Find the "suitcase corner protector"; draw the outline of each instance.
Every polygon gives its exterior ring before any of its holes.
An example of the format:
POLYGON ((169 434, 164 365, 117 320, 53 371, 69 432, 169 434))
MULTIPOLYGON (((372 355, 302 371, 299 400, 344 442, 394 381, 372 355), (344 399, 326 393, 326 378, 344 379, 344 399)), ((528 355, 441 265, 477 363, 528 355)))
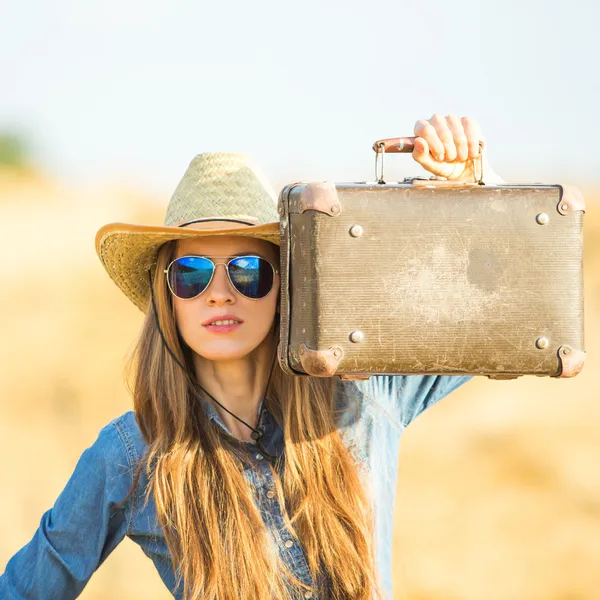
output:
POLYGON ((565 185, 560 185, 561 192, 559 201, 557 207, 557 211, 562 215, 567 215, 572 212, 581 211, 585 212, 586 209, 584 196, 579 189, 573 186, 565 185))
POLYGON ((564 378, 568 378, 573 377, 580 373, 583 368, 586 356, 586 352, 582 350, 577 350, 567 345, 561 345, 557 352, 561 369, 560 373, 557 377, 564 378))
POLYGON ((336 185, 332 182, 322 181, 324 182, 313 182, 305 185, 300 193, 297 203, 298 211, 302 213, 308 210, 314 210, 332 216, 338 216, 342 211, 342 206, 339 200, 336 185))
POLYGON ((300 361, 305 372, 311 376, 322 377, 330 377, 336 374, 336 371, 343 357, 344 353, 341 347, 337 346, 333 346, 326 350, 315 350, 308 348, 305 344, 301 344, 299 349, 300 361))

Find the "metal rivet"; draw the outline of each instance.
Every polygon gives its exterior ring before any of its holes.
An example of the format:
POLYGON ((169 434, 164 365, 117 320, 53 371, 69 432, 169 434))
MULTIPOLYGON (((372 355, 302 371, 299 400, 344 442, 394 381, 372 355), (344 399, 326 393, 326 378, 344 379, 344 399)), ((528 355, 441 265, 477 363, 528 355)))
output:
POLYGON ((308 591, 304 593, 304 598, 309 599, 311 599, 313 596, 312 592, 308 591))
POLYGON ((566 211, 564 212, 568 211, 569 206, 566 204, 562 204, 560 208, 562 209, 560 210, 566 211))
POLYGON ((272 498, 276 495, 275 494, 272 490, 269 490, 266 494, 266 495, 268 498, 272 498))
POLYGON ((332 205, 334 206, 331 206, 330 210, 332 214, 335 214, 339 213, 340 209, 341 208, 337 205, 332 205))
POLYGON ((358 330, 354 331, 350 334, 350 340, 355 343, 359 343, 364 339, 364 335, 362 331, 358 330))
POLYGON ((349 232, 352 237, 361 237, 364 231, 363 228, 359 225, 354 225, 350 228, 349 232))
POLYGON ((541 337, 536 340, 536 347, 539 349, 547 349, 550 343, 547 337, 541 337))
POLYGON ((293 541, 291 540, 286 540, 284 544, 287 548, 291 548, 293 545, 293 541))
POLYGON ((572 349, 568 346, 566 346, 562 348, 562 352, 565 356, 566 355, 570 354, 572 349))
POLYGON ((256 454, 255 457, 258 460, 262 460, 263 458, 264 457, 260 454, 256 454))
POLYGON ((336 348, 333 352, 334 356, 339 357, 341 353, 340 349, 336 348))
POLYGON ((549 218, 548 214, 545 213, 541 213, 536 216, 536 220, 538 224, 543 225, 547 224, 549 222, 549 218))

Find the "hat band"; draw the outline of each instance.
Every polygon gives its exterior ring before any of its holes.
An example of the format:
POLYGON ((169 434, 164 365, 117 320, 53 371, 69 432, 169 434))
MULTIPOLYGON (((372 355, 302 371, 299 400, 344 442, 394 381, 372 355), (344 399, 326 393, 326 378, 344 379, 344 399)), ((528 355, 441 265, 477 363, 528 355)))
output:
POLYGON ((246 221, 237 219, 227 218, 200 218, 198 219, 192 220, 182 224, 178 225, 178 227, 184 227, 191 224, 202 222, 208 222, 221 221, 239 223, 254 226, 257 224, 246 221))

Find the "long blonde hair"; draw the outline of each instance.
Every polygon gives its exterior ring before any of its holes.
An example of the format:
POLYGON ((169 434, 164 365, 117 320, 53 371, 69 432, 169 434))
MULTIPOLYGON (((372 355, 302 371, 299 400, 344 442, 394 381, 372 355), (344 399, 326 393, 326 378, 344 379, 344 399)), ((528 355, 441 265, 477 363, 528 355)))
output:
MULTIPOLYGON (((190 388, 195 379, 191 351, 181 338, 176 325, 172 301, 164 277, 154 275, 153 287, 160 327, 172 352, 187 368, 187 376, 166 349, 158 331, 151 303, 140 336, 127 363, 127 379, 133 398, 134 411, 148 449, 138 467, 129 496, 138 484, 142 469, 148 477, 145 502, 153 495, 157 513, 173 563, 179 587, 182 578, 184 600, 284 600, 311 589, 294 577, 273 548, 244 472, 242 443, 223 434, 208 417, 202 402, 190 388)), ((370 600, 381 597, 374 557, 372 507, 361 481, 357 464, 344 444, 335 425, 334 378, 290 377, 276 364, 264 405, 282 427, 285 443, 282 481, 274 467, 269 464, 275 483, 276 493, 288 531, 302 543, 314 581, 323 576, 329 577, 331 600, 370 600)), ((161 274, 175 255, 176 241, 165 243, 160 249, 154 274, 161 274)))

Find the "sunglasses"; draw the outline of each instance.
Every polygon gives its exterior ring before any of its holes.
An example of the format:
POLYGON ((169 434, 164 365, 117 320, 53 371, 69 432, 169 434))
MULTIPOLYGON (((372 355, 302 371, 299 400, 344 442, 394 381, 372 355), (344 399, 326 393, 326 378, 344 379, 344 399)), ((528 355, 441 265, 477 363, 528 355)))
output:
MULTIPOLYGON (((173 295, 181 299, 192 299, 204 292, 211 283, 217 264, 224 264, 230 282, 237 292, 249 299, 259 299, 264 297, 272 290, 275 274, 279 272, 269 261, 259 256, 251 255, 232 257, 227 263, 215 263, 210 258, 202 256, 183 256, 173 260, 165 270, 168 286, 173 295)), ((228 258, 226 257, 213 257, 217 258, 228 258)))

